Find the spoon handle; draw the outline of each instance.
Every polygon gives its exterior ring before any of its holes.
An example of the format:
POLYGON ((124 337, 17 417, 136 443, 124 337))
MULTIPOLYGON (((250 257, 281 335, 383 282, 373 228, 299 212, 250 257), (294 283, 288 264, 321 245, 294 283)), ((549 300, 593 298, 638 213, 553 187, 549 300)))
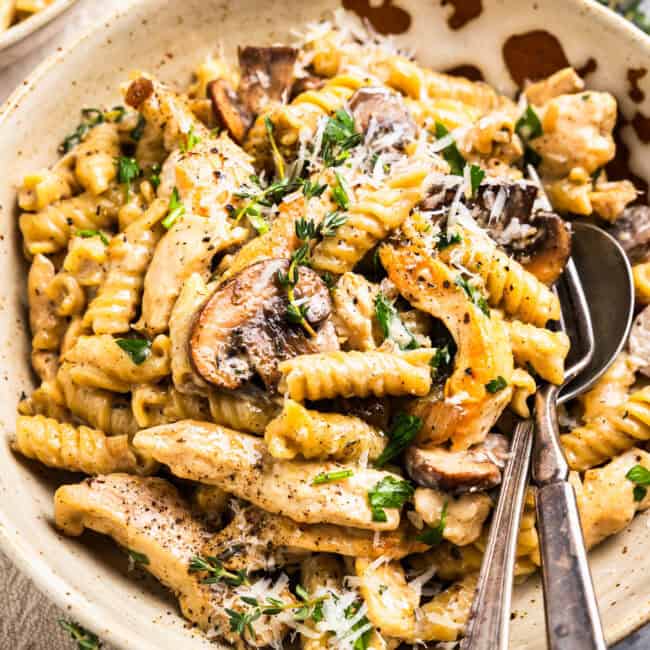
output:
POLYGON ((557 387, 546 385, 539 390, 536 399, 536 433, 533 469, 533 479, 538 487, 536 495, 536 507, 542 565, 542 578, 545 608, 547 640, 550 650, 606 650, 598 608, 587 559, 574 490, 568 482, 568 467, 559 442, 559 432, 556 409, 557 401, 557 387))
POLYGON ((511 609, 511 596, 518 534, 528 476, 529 462, 532 448, 533 428, 531 421, 517 423, 514 431, 510 454, 504 473, 498 504, 493 517, 487 544, 482 563, 476 592, 470 613, 468 626, 460 650, 507 650, 511 609))

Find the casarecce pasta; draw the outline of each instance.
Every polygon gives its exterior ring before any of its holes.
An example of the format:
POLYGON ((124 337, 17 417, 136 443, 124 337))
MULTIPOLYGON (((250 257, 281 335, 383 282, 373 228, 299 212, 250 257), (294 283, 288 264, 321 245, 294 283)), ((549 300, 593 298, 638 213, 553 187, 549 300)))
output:
MULTIPOLYGON (((615 98, 605 92, 589 92, 572 68, 530 85, 516 102, 487 85, 427 69, 376 36, 339 28, 341 18, 311 26, 295 46, 240 47, 239 66, 219 54, 199 63, 191 86, 183 90, 137 71, 122 88, 125 106, 83 109, 81 123, 62 143, 59 162, 26 176, 18 192, 19 224, 30 269, 27 277, 32 363, 41 385, 20 404, 13 449, 52 468, 85 473, 91 478, 56 490, 55 521, 64 533, 78 536, 85 527, 110 536, 177 595, 182 613, 205 632, 235 648, 277 646, 294 634, 306 650, 382 650, 461 638, 470 608, 508 446, 507 421, 530 416, 539 381, 562 384, 570 340, 555 325, 561 309, 553 287, 570 254, 571 232, 561 215, 567 211, 616 223, 637 194, 629 181, 608 179, 602 168, 614 155, 615 98)), ((564 414, 571 425, 562 437, 589 546, 618 531, 649 504, 640 474, 650 470, 645 444, 650 438, 650 389, 636 382, 650 363, 650 346, 640 341, 564 414)), ((518 541, 516 574, 523 578, 540 566, 533 491, 529 492, 518 541)), ((638 302, 648 303, 648 251, 634 259, 638 302)))

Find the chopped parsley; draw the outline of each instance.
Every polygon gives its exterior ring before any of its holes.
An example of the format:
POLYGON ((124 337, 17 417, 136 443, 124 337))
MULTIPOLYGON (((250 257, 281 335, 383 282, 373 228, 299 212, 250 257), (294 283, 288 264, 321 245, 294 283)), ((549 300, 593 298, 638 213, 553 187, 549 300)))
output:
POLYGON ((477 196, 477 192, 480 185, 485 176, 485 172, 479 165, 472 164, 470 167, 470 173, 471 195, 473 197, 477 196))
POLYGON ((120 122, 125 114, 125 108, 122 106, 117 106, 108 111, 102 111, 96 108, 86 108, 81 110, 81 121, 74 131, 65 138, 58 148, 60 154, 64 154, 69 152, 81 142, 92 128, 104 122, 120 122))
POLYGON ((179 192, 177 187, 174 187, 171 194, 169 203, 167 216, 162 220, 162 224, 166 229, 170 229, 174 224, 185 212, 185 208, 183 204, 180 200, 179 192))
POLYGON ((59 626, 68 633, 77 644, 79 650, 98 650, 101 644, 97 636, 87 630, 77 623, 67 621, 63 619, 58 619, 59 626))
POLYGON ((462 236, 458 233, 454 233, 450 235, 447 231, 441 231, 437 236, 435 242, 436 250, 441 251, 453 245, 458 244, 462 242, 462 236))
POLYGON ((415 438, 422 426, 422 421, 420 417, 404 413, 399 413, 395 418, 393 425, 388 434, 389 440, 388 444, 380 455, 375 461, 376 466, 381 467, 404 451, 415 438))
MULTIPOLYGON (((364 616, 352 626, 351 631, 353 632, 365 628, 369 628, 356 639, 353 645, 353 650, 367 650, 373 630, 367 617, 364 616)), ((361 606, 361 601, 356 601, 349 606, 345 611, 345 615, 346 619, 352 619, 357 613, 361 606)))
POLYGON ((444 346, 437 348, 429 363, 432 368, 432 376, 435 378, 448 372, 451 368, 452 356, 448 343, 444 346))
POLYGON ((146 554, 140 553, 131 549, 127 549, 128 554, 131 559, 135 564, 148 565, 150 564, 149 558, 146 554))
POLYGON ((473 304, 479 308, 486 316, 490 317, 490 310, 487 301, 478 289, 470 285, 468 281, 460 275, 455 280, 456 285, 463 289, 473 304))
POLYGON ((317 475, 312 481, 312 485, 318 485, 331 483, 351 477, 354 473, 352 469, 347 468, 347 469, 338 470, 329 472, 323 472, 317 475))
POLYGON ((183 153, 190 152, 202 139, 194 133, 194 125, 191 125, 189 131, 185 134, 186 136, 185 142, 181 144, 180 148, 183 153))
POLYGON ((349 151, 353 148, 361 143, 363 138, 362 134, 357 132, 352 115, 343 109, 338 109, 334 116, 329 118, 324 129, 320 154, 326 166, 331 167, 337 166, 343 163, 350 156, 349 151))
POLYGON ((109 245, 109 240, 104 233, 99 230, 85 229, 81 230, 77 230, 74 235, 84 238, 99 237, 101 241, 104 245, 109 245))
POLYGON ((124 156, 117 157, 118 179, 118 183, 125 185, 125 199, 128 201, 133 181, 139 177, 142 171, 139 166, 138 162, 133 158, 124 156))
POLYGON ((488 382, 485 386, 486 389, 489 393, 494 394, 506 388, 507 387, 507 383, 506 379, 502 376, 498 376, 498 377, 488 382))
POLYGON ((343 210, 347 210, 349 206, 349 197, 343 180, 338 172, 335 172, 336 183, 332 189, 332 196, 337 205, 343 210))
POLYGON ((443 536, 446 525, 448 502, 445 501, 442 509, 439 523, 434 527, 428 527, 422 534, 418 535, 416 539, 430 546, 436 546, 440 544, 443 539, 443 536))
MULTIPOLYGON (((456 143, 452 141, 453 142, 440 151, 443 157, 449 165, 451 174, 462 176, 465 165, 465 161, 458 149, 456 143)), ((436 138, 441 139, 449 135, 448 129, 441 123, 436 121, 435 128, 436 138)))
POLYGON ((375 315, 385 339, 390 339, 396 342, 401 349, 415 349, 419 347, 418 343, 413 335, 408 329, 401 319, 397 310, 392 302, 381 292, 376 295, 375 302, 375 315))
POLYGON ((199 581, 203 584, 215 584, 222 581, 231 586, 238 586, 250 584, 245 570, 239 570, 236 572, 227 571, 217 557, 209 556, 205 557, 196 555, 191 558, 188 571, 191 573, 205 573, 208 575, 199 581))
POLYGON ((534 109, 529 105, 523 114, 516 123, 515 128, 516 133, 526 142, 536 138, 543 134, 542 125, 538 116, 534 109))
POLYGON ((407 481, 393 476, 387 476, 376 484, 372 489, 368 491, 368 499, 372 514, 373 521, 378 522, 387 522, 387 516, 384 508, 401 508, 405 502, 412 498, 414 491, 413 485, 407 481))
POLYGON ((139 113, 137 123, 135 127, 131 130, 130 134, 131 138, 137 142, 141 139, 144 132, 145 124, 146 126, 146 121, 143 115, 139 113))
POLYGON ((120 338, 115 340, 116 344, 124 351, 128 354, 134 364, 140 365, 147 359, 151 352, 151 343, 148 339, 140 338, 120 338))
POLYGON ((635 501, 642 501, 645 497, 647 493, 647 487, 650 486, 650 471, 638 463, 628 471, 626 475, 626 478, 636 484, 633 491, 635 501))

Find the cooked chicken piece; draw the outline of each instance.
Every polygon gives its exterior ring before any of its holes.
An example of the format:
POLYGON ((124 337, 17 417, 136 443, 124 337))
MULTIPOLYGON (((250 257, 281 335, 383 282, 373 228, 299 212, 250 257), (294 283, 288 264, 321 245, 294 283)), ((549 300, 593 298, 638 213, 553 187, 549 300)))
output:
POLYGON ((210 82, 207 87, 208 96, 210 98, 213 110, 220 123, 225 127, 232 138, 238 143, 242 143, 248 130, 252 124, 253 120, 253 115, 242 106, 236 93, 225 79, 218 79, 210 82))
POLYGON ((508 444, 506 438, 498 434, 489 434, 483 443, 464 451, 452 451, 442 448, 423 449, 415 446, 408 447, 405 456, 405 461, 407 472, 415 482, 423 486, 459 493, 472 489, 488 489, 500 484, 501 474, 498 462, 504 461, 507 454, 508 444))
POLYGON ((292 324, 288 318, 287 311, 289 304, 286 290, 279 279, 289 271, 289 261, 276 259, 260 262, 247 268, 217 289, 199 314, 191 333, 191 355, 196 370, 205 380, 222 388, 236 389, 256 374, 260 376, 269 390, 275 390, 280 377, 278 366, 280 362, 298 355, 338 349, 338 340, 328 332, 333 326, 327 320, 331 310, 329 290, 317 274, 306 267, 300 267, 299 278, 294 291, 296 300, 307 300, 306 321, 320 333, 312 339, 301 324, 292 324))
POLYGON ((332 463, 276 461, 270 456, 263 441, 255 436, 239 433, 210 423, 188 420, 139 431, 133 441, 134 447, 167 464, 175 475, 219 487, 270 512, 283 514, 298 522, 309 523, 330 523, 374 530, 394 530, 399 526, 400 514, 396 508, 386 508, 387 522, 374 522, 367 495, 381 480, 394 475, 373 469, 355 468, 352 476, 339 481, 313 485, 313 481, 321 474, 341 470, 343 466, 332 463))
MULTIPOLYGON (((476 222, 500 245, 529 271, 546 284, 551 284, 559 277, 570 255, 571 239, 569 228, 561 218, 552 212, 534 211, 534 203, 538 193, 537 185, 522 181, 508 183, 502 182, 482 183, 479 187, 475 199, 469 199, 462 194, 461 201, 470 211, 476 222), (500 193, 505 201, 499 215, 491 214, 500 193)), ((453 202, 457 188, 434 185, 431 189, 429 195, 420 206, 422 210, 433 212, 433 219, 444 228, 443 209, 453 202)))
POLYGON ((583 168, 587 174, 591 174, 614 158, 615 146, 612 134, 617 112, 616 99, 609 93, 592 91, 578 94, 562 95, 549 100, 538 111, 542 126, 542 135, 531 140, 530 147, 542 158, 539 169, 542 176, 556 178, 566 176, 575 168, 583 168))
POLYGON ((512 351, 506 331, 498 319, 488 317, 476 306, 469 301, 465 293, 456 283, 456 275, 443 263, 419 252, 415 246, 398 244, 384 246, 379 250, 382 264, 402 295, 414 307, 442 320, 457 344, 453 373, 445 384, 443 401, 435 395, 413 401, 408 410, 423 419, 423 425, 418 436, 418 445, 427 447, 436 446, 451 438, 454 450, 463 450, 475 443, 482 441, 510 400, 512 387, 507 385, 501 390, 490 392, 485 386, 497 377, 502 377, 507 384, 513 371, 512 351))
POLYGON ((486 493, 473 493, 455 497, 438 490, 423 488, 419 488, 415 491, 414 498, 415 510, 427 525, 434 528, 440 525, 443 509, 446 513, 443 534, 444 538, 459 546, 464 546, 475 542, 480 536, 485 522, 492 508, 492 500, 486 493))
POLYGON ((636 205, 626 208, 610 230, 609 232, 617 239, 627 254, 632 264, 637 264, 650 261, 650 206, 644 205, 636 205))
POLYGON ((355 121, 356 130, 366 133, 372 130, 374 139, 380 134, 393 133, 397 139, 391 138, 390 147, 402 147, 407 143, 412 141, 416 133, 416 126, 408 108, 400 95, 384 87, 363 87, 356 91, 349 100, 349 106, 355 121))
POLYGON ((628 342, 629 351, 633 358, 634 363, 638 366, 639 371, 645 375, 650 377, 650 306, 646 306, 636 317, 632 326, 628 342))
POLYGON ((54 499, 56 525, 67 535, 80 536, 85 528, 109 535, 121 546, 146 556, 149 562, 140 564, 177 595, 183 615, 206 630, 224 623, 222 629, 227 630, 227 615, 221 608, 209 586, 202 585, 196 577, 188 574, 189 562, 209 539, 209 531, 189 515, 189 507, 170 483, 158 478, 141 478, 123 474, 112 474, 84 480, 81 484, 63 486, 56 491, 54 499))
POLYGON ((561 95, 576 93, 582 91, 585 85, 584 82, 573 68, 569 67, 560 70, 545 79, 531 84, 527 86, 524 92, 529 103, 533 105, 539 106, 544 104, 550 100, 561 95))
POLYGON ((622 215, 627 205, 635 201, 639 195, 639 193, 633 183, 627 180, 615 181, 603 181, 600 177, 598 182, 594 184, 594 190, 589 193, 589 199, 593 212, 608 222, 613 223, 622 215))
POLYGON ((244 568, 251 570, 280 566, 289 558, 300 552, 329 552, 351 557, 367 557, 374 559, 383 556, 393 559, 400 559, 414 553, 426 551, 429 547, 416 539, 417 531, 409 523, 403 523, 397 530, 378 533, 363 529, 326 524, 300 524, 287 517, 269 513, 254 506, 238 509, 231 523, 212 537, 204 550, 205 554, 223 558, 224 565, 233 570, 244 568))
POLYGON ((275 46, 259 47, 247 46, 243 48, 239 48, 238 55, 241 74, 241 79, 238 91, 244 105, 251 113, 259 114, 270 101, 280 101, 286 103, 294 80, 294 66, 299 51, 291 46, 275 46))

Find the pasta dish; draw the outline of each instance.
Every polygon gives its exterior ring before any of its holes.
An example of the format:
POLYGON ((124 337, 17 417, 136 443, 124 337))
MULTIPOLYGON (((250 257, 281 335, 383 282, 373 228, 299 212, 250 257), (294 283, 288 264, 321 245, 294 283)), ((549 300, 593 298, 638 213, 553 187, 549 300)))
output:
MULTIPOLYGON (((609 180, 605 167, 615 154, 616 101, 609 93, 588 89, 572 67, 526 85, 514 100, 488 85, 424 68, 410 54, 339 13, 333 20, 307 26, 292 45, 240 46, 237 65, 216 54, 198 65, 192 83, 182 91, 140 71, 124 82, 122 105, 83 108, 79 125, 62 140, 58 162, 25 177, 18 194, 24 251, 30 265, 27 284, 33 367, 39 386, 20 403, 13 449, 48 466, 89 476, 66 477, 54 496, 54 522, 63 533, 77 537, 87 528, 109 536, 128 553, 132 566, 149 572, 174 593, 187 620, 227 647, 279 647, 296 642, 306 649, 384 650, 459 639, 466 624, 514 421, 530 417, 531 398, 542 381, 561 385, 570 340, 557 326, 561 306, 552 288, 571 254, 571 218, 589 217, 616 234, 633 261, 638 304, 650 303, 649 213, 630 180, 609 180)), ((593 388, 561 412, 562 439, 576 491, 586 542, 591 547, 627 526, 637 512, 650 506, 650 455, 641 448, 650 437, 650 392, 641 379, 650 373, 650 312, 640 312, 628 346, 593 388)), ((540 564, 533 491, 529 492, 519 534, 516 573, 523 580, 540 564)))
POLYGON ((47 8, 54 0, 0 0, 0 33, 1 33, 16 24, 47 8))

